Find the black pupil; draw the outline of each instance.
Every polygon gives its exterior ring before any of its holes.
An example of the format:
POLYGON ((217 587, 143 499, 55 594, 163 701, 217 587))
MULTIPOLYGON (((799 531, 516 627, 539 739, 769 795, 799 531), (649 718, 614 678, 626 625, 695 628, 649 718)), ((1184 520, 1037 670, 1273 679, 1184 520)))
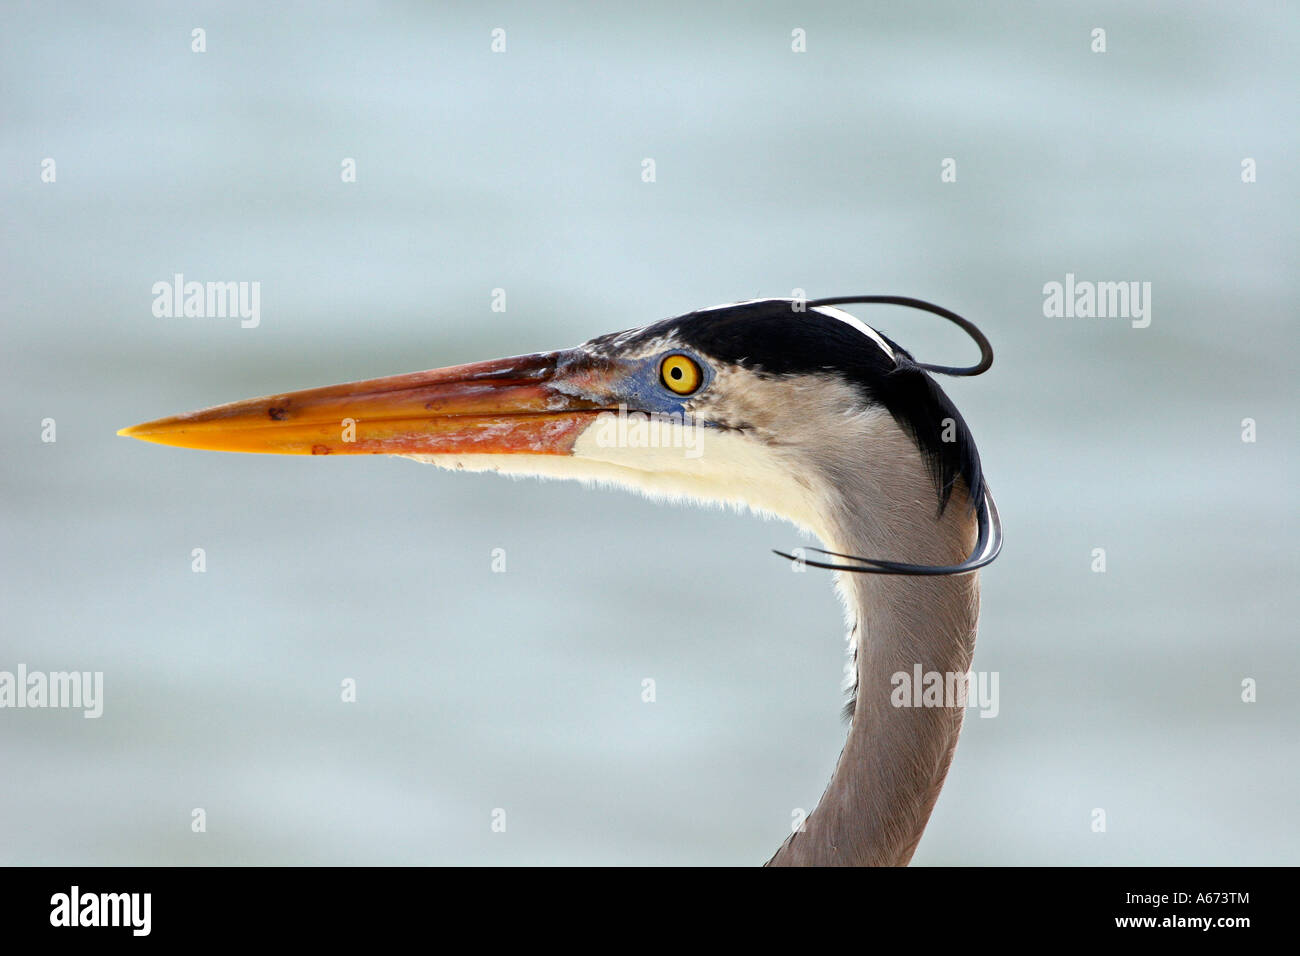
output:
POLYGON ((670 374, 673 379, 679 380, 683 377, 683 373, 681 367, 675 366, 670 370, 670 374))

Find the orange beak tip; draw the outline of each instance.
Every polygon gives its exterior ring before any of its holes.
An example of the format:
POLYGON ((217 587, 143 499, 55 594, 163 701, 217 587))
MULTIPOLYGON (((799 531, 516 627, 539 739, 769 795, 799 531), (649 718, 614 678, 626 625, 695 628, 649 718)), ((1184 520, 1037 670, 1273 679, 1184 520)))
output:
POLYGON ((570 454, 578 436, 604 407, 601 402, 555 390, 557 352, 530 355, 266 396, 161 419, 121 429, 116 434, 150 443, 211 451, 303 455, 356 454, 570 454))

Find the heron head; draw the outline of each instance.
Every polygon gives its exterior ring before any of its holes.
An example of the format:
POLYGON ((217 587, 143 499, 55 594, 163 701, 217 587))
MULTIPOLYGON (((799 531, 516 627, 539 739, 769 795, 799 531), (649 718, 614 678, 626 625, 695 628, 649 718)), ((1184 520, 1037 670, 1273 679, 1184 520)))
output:
POLYGON ((746 505, 819 531, 829 495, 872 477, 897 473, 905 465, 928 476, 939 511, 958 485, 977 499, 981 484, 978 456, 960 414, 929 375, 906 351, 846 312, 785 299, 764 299, 692 312, 640 328, 601 336, 571 349, 533 354, 246 400, 126 428, 120 434, 162 444, 210 450, 308 455, 384 454, 410 457, 444 467, 608 482, 656 496, 746 505))

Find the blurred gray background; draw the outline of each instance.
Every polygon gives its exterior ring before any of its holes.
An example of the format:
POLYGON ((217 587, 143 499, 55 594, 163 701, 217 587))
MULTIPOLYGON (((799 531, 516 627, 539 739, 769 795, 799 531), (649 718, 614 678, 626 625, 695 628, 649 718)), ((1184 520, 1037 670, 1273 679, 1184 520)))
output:
MULTIPOLYGON (((827 575, 793 573, 768 550, 802 543, 793 528, 727 512, 668 508, 612 491, 444 472, 398 459, 236 456, 168 449, 114 437, 124 425, 237 398, 571 344, 702 306, 762 295, 892 292, 936 300, 982 323, 998 353, 990 376, 944 384, 973 427, 1008 528, 1005 555, 986 574, 976 668, 1000 673, 1000 716, 972 714, 916 864, 1300 863, 1296 593, 1297 10, 1284 4, 944 4, 509 5, 5 4, 0 19, 0 197, 3 227, 0 669, 103 670, 105 713, 0 709, 0 863, 761 863, 787 835, 792 809, 815 805, 841 747, 842 622, 827 575), (192 279, 261 281, 261 322, 153 317, 151 286, 178 271, 192 279), (1044 318, 1042 286, 1065 277, 1152 282, 1152 321, 1044 318), (491 573, 491 549, 506 548, 508 573, 491 573), (1258 703, 1240 702, 1242 679, 1258 680, 1258 703), (958 182, 940 183, 943 158, 957 159, 958 182), (342 679, 357 680, 358 702, 340 703, 342 679), (192 28, 206 29, 207 53, 190 52, 192 28), (190 832, 194 807, 207 810, 207 833, 190 832), (507 289, 508 311, 490 311, 492 289, 507 289), (1107 30, 1107 53, 1091 52, 1093 27, 1107 30), (358 182, 341 182, 343 158, 356 158, 358 182), (57 420, 57 443, 41 442, 42 419, 57 420), (494 27, 506 29, 506 53, 489 51, 494 27), (1257 161, 1258 183, 1240 181, 1245 157, 1257 161), (191 573, 194 547, 206 549, 207 573, 191 573), (493 808, 507 810, 507 832, 490 831, 493 808), (792 29, 807 31, 807 53, 791 52, 792 29), (1107 549, 1107 573, 1089 570, 1096 547, 1107 549), (1107 833, 1091 832, 1092 809, 1107 811, 1107 833), (645 677, 657 681, 657 703, 640 702, 645 677), (1245 417, 1257 420, 1258 442, 1240 440, 1245 417), (641 182, 642 159, 656 160, 657 182, 641 182)), ((880 308, 858 312, 928 361, 967 361, 970 344, 928 316, 880 308)))

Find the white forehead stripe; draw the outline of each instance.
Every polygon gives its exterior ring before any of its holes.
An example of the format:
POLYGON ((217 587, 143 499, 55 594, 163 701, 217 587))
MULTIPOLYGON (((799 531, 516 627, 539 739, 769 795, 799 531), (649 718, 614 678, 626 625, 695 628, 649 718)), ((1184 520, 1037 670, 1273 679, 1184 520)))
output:
POLYGON ((885 355, 897 362, 898 356, 893 354, 893 350, 881 334, 856 316, 851 315, 840 308, 833 308, 829 306, 817 306, 816 311, 850 325, 879 346, 885 355))
POLYGON ((814 309, 823 314, 846 323, 873 340, 893 361, 897 361, 894 351, 879 333, 851 314, 837 308, 826 306, 819 306, 814 309))
MULTIPOLYGON (((840 309, 828 306, 816 306, 815 310, 826 316, 837 319, 846 323, 875 342, 893 361, 898 362, 895 352, 879 333, 854 316, 840 309)), ((698 313, 730 308, 757 302, 770 301, 763 299, 752 299, 739 302, 725 304, 699 309, 698 313)), ((797 300, 790 299, 792 303, 797 300)))
POLYGON ((739 306, 761 302, 772 301, 764 298, 752 299, 729 303, 726 303, 705 307, 694 311, 699 312, 707 312, 733 308, 739 306))

